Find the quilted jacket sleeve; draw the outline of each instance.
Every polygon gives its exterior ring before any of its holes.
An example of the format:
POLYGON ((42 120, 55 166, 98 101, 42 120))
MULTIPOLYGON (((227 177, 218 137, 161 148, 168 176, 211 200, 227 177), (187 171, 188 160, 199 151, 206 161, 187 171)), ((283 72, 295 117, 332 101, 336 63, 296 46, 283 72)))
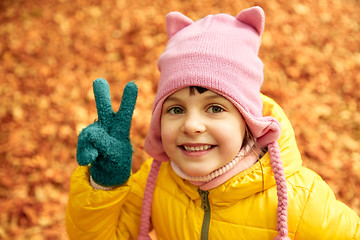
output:
POLYGON ((360 240, 360 219, 355 212, 344 204, 336 200, 333 192, 327 184, 318 176, 314 181, 309 194, 308 199, 304 208, 302 216, 300 220, 298 229, 295 235, 295 239, 313 239, 326 240, 324 239, 350 240, 355 239, 360 240))
POLYGON ((150 165, 148 160, 139 171, 130 177, 130 179, 123 185, 112 190, 106 191, 94 189, 89 182, 89 176, 88 167, 78 167, 72 175, 70 189, 69 198, 66 210, 66 220, 65 218, 67 232, 71 240, 104 239, 112 240, 113 239, 136 239, 139 227, 143 193, 150 165))

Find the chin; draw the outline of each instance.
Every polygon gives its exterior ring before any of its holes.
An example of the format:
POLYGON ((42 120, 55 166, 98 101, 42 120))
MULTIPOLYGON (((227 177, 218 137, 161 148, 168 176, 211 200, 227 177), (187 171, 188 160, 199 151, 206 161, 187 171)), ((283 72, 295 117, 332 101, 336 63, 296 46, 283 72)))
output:
POLYGON ((195 169, 191 168, 193 169, 183 168, 182 167, 180 168, 184 171, 183 172, 190 176, 198 177, 207 175, 208 174, 212 172, 212 170, 201 168, 198 167, 198 169, 195 169))

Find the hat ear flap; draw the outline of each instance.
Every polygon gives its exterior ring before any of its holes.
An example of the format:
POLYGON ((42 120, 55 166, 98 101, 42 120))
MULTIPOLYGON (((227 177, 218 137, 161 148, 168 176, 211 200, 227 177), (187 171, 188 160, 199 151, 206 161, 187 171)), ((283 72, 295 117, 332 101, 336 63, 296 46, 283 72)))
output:
POLYGON ((193 23, 193 20, 192 20, 186 16, 179 12, 171 12, 167 14, 166 18, 167 30, 167 34, 169 39, 179 31, 191 24, 193 23))
POLYGON ((261 36, 264 30, 265 24, 265 14, 262 8, 256 6, 244 10, 239 13, 236 17, 237 20, 251 26, 258 32, 259 36, 261 36))

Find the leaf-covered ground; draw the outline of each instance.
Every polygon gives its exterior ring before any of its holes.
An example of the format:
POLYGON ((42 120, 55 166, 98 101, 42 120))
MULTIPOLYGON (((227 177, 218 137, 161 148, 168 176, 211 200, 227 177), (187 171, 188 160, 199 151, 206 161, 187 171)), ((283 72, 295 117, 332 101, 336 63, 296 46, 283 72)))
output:
POLYGON ((235 15, 242 9, 255 5, 262 6, 266 14, 266 26, 260 53, 265 65, 265 81, 263 92, 274 98, 284 109, 293 124, 305 165, 319 173, 330 185, 338 198, 360 214, 360 21, 360 2, 356 0, 292 0, 243 1, 223 0, 183 1, 165 0, 59 0, 47 1, 25 0, 1 0, 0 5, 0 210, 0 239, 68 239, 64 228, 64 213, 68 195, 70 176, 76 167, 75 152, 78 132, 97 118, 91 82, 98 77, 106 78, 110 84, 114 109, 118 108, 125 83, 134 80, 139 85, 139 97, 134 116, 131 136, 135 148, 134 171, 138 169, 140 163, 147 157, 142 146, 148 127, 159 74, 155 63, 166 45, 165 16, 169 11, 177 10, 196 20, 208 14, 223 12, 235 15))

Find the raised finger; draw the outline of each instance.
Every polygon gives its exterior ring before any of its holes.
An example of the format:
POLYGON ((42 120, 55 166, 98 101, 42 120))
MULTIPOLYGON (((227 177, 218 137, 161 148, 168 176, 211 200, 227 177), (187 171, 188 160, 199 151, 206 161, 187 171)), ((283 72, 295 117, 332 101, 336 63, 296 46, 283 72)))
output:
POLYGON ((101 125, 109 126, 108 125, 109 123, 113 114, 112 106, 110 96, 110 92, 108 83, 105 79, 99 78, 93 82, 93 88, 96 104, 97 111, 98 115, 98 119, 101 125))
POLYGON ((114 132, 116 135, 129 134, 133 112, 135 107, 136 102, 138 93, 138 89, 135 83, 131 82, 129 82, 125 87, 123 94, 119 111, 116 114, 115 118, 117 123, 115 129, 114 127, 115 132, 114 132))

